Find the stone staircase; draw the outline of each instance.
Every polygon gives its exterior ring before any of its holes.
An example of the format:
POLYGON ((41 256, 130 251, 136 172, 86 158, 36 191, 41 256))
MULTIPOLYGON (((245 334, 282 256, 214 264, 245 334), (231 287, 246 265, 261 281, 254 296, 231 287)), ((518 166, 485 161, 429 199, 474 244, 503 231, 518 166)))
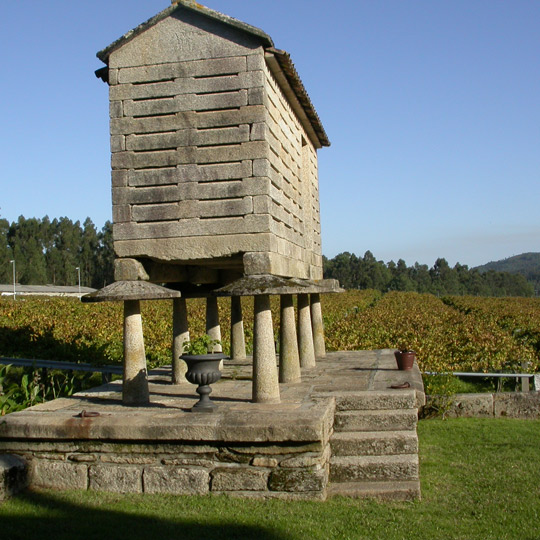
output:
POLYGON ((328 496, 340 495, 356 497, 373 497, 389 500, 412 500, 420 498, 419 466, 418 461, 418 441, 416 429, 418 408, 416 391, 412 389, 387 389, 389 390, 348 392, 336 397, 336 409, 333 434, 330 441, 332 453, 330 468, 328 496))

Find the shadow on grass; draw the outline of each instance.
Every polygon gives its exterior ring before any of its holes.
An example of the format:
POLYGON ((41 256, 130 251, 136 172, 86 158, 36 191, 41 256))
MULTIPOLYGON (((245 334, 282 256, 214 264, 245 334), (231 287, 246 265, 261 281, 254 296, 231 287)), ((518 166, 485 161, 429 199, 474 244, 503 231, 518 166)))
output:
MULTIPOLYGON (((3 509, 0 503, 0 537, 7 540, 25 540, 37 536, 41 540, 105 539, 154 540, 220 540, 225 539, 286 540, 290 537, 281 531, 274 531, 258 526, 229 523, 211 523, 219 520, 219 516, 211 515, 203 510, 199 519, 177 517, 166 519, 152 515, 151 503, 146 496, 139 501, 143 508, 138 512, 137 501, 131 501, 129 510, 107 509, 93 507, 89 504, 76 504, 59 495, 38 491, 26 491, 11 501, 6 502, 3 509), (8 514, 11 505, 15 510, 8 514)), ((123 496, 106 494, 107 500, 113 499, 115 504, 122 500, 123 496)), ((185 513, 196 510, 197 503, 185 513)), ((176 499, 171 496, 171 504, 176 499)), ((198 504, 199 508, 206 506, 198 504)))

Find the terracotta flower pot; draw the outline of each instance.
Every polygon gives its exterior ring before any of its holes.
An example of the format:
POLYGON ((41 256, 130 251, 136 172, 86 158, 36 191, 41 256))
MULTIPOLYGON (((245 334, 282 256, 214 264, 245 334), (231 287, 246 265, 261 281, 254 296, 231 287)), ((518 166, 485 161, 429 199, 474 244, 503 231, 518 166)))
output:
POLYGON ((396 358, 397 366, 399 370, 412 370, 416 356, 414 351, 408 350, 399 350, 394 353, 396 358))

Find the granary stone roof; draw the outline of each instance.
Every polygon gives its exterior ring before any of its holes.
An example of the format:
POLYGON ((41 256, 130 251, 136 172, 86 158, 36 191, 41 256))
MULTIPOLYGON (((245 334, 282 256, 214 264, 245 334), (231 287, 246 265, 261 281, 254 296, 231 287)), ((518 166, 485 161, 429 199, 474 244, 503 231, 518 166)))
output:
MULTIPOLYGON (((254 36, 261 40, 261 44, 265 47, 267 62, 287 95, 290 88, 294 96, 288 95, 289 101, 297 101, 301 108, 297 112, 303 121, 307 120, 309 125, 315 134, 321 146, 331 146, 328 138, 317 113, 288 53, 275 48, 272 38, 261 29, 211 9, 193 0, 173 0, 171 5, 156 15, 125 34, 107 47, 97 53, 97 57, 107 65, 110 54, 176 11, 179 7, 183 7, 238 29, 254 36), (275 58, 275 62, 269 61, 269 58, 275 58), (280 73, 275 73, 277 67, 280 73)), ((97 70, 96 75, 102 79, 103 74, 102 70, 97 70)))

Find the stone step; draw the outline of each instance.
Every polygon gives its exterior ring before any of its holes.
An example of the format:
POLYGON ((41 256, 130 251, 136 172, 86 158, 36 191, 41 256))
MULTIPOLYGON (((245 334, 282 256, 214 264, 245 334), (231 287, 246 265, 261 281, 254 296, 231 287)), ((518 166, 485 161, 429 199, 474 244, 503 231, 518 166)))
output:
POLYGON ((378 410, 356 411, 348 411, 336 412, 334 422, 334 431, 396 431, 415 430, 418 416, 416 409, 404 409, 402 410, 378 410))
POLYGON ((414 480, 418 480, 419 474, 418 456, 414 454, 409 454, 405 455, 363 456, 335 456, 330 459, 330 481, 338 483, 358 481, 414 480))
POLYGON ((0 501, 14 495, 28 486, 27 466, 25 461, 21 458, 17 456, 6 454, 2 454, 0 457, 0 501))
POLYGON ((404 409, 413 409, 417 407, 417 402, 416 391, 412 389, 404 390, 376 391, 366 391, 358 392, 350 391, 341 392, 336 398, 336 411, 363 410, 381 410, 404 409))
POLYGON ((373 431, 357 432, 334 432, 330 441, 332 455, 337 456, 356 456, 379 455, 418 454, 418 440, 416 432, 413 429, 408 431, 387 431, 377 432, 373 431))
POLYGON ((421 496, 420 482, 417 480, 408 480, 404 481, 366 482, 355 482, 333 483, 330 484, 327 491, 327 497, 342 496, 357 498, 375 498, 387 501, 406 501, 419 500, 421 496))

